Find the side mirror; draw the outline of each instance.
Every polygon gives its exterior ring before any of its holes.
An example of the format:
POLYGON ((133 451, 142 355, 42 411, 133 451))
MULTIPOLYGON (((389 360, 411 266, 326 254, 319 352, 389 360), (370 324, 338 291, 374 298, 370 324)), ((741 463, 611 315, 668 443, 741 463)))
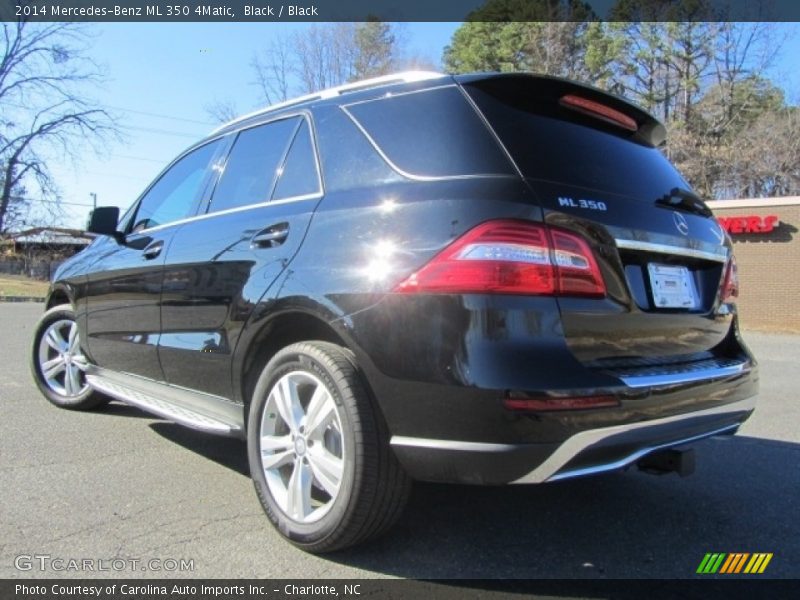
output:
POLYGON ((117 227, 120 209, 115 206, 96 207, 90 214, 86 231, 97 234, 111 236, 116 238, 120 237, 117 227))

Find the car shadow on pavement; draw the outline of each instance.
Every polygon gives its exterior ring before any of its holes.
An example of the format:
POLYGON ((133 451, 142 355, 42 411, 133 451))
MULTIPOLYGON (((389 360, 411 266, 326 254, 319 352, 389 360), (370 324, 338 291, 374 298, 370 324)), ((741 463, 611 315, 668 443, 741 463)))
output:
MULTIPOLYGON (((800 561, 800 523, 795 517, 800 486, 800 444, 741 436, 696 443, 697 472, 689 477, 646 475, 633 467, 626 471, 541 485, 487 487, 416 483, 409 505, 399 523, 385 537, 363 546, 322 556, 319 558, 385 575, 419 579, 661 578, 666 579, 693 577, 706 552, 772 552, 775 556, 768 568, 770 577, 797 577, 796 566, 800 561)), ((166 439, 245 476, 249 476, 245 445, 241 440, 205 435, 168 422, 151 423, 151 429, 166 439)))
POLYGON ((162 420, 157 416, 130 405, 114 401, 97 408, 94 412, 98 414, 148 419, 158 421, 150 424, 150 428, 160 436, 191 451, 207 458, 244 476, 249 478, 249 468, 246 453, 246 445, 242 440, 203 433, 169 421, 162 420))
POLYGON ((740 436, 726 440, 708 440, 697 444, 697 472, 689 477, 647 475, 634 468, 624 472, 535 486, 478 487, 417 484, 410 503, 400 522, 387 536, 371 544, 325 556, 329 560, 386 575, 415 578, 692 578, 706 552, 773 552, 775 556, 768 569, 770 577, 796 577, 800 551, 800 524, 796 518, 797 492, 800 487, 800 444, 740 436))
POLYGON ((207 434, 173 423, 165 421, 150 424, 150 428, 159 435, 170 441, 249 478, 250 474, 249 469, 246 444, 240 439, 207 434))

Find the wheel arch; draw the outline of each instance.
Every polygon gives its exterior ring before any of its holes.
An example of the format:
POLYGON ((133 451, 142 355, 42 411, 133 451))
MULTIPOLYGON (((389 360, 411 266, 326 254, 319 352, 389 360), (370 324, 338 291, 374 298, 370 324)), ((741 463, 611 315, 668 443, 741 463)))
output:
POLYGON ((56 284, 51 287, 46 300, 45 308, 48 310, 56 306, 64 304, 69 304, 74 306, 72 302, 72 298, 66 286, 56 284))
POLYGON ((280 312, 258 326, 257 330, 249 336, 243 347, 238 348, 239 360, 235 362, 236 368, 234 382, 247 411, 259 376, 263 368, 276 353, 290 344, 307 341, 325 341, 335 344, 353 352, 347 335, 334 326, 331 321, 309 311, 294 309, 280 312))

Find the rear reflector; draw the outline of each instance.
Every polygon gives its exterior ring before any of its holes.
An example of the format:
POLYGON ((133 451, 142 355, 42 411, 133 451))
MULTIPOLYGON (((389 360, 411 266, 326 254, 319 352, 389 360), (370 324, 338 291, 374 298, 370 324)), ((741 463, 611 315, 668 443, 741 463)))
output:
POLYGON ((517 411, 552 411, 575 410, 614 407, 619 405, 619 401, 613 396, 589 396, 567 397, 554 397, 544 396, 537 398, 508 398, 504 399, 504 405, 506 409, 517 411))
POLYGON ((481 224, 457 239, 419 270, 397 285, 394 291, 402 293, 487 293, 533 295, 567 295, 601 297, 605 295, 605 284, 594 256, 586 241, 572 232, 525 221, 497 220, 481 224))
POLYGON ((600 103, 579 96, 571 95, 565 95, 560 100, 561 105, 585 114, 595 117, 633 132, 638 131, 638 125, 634 119, 617 110, 600 103))

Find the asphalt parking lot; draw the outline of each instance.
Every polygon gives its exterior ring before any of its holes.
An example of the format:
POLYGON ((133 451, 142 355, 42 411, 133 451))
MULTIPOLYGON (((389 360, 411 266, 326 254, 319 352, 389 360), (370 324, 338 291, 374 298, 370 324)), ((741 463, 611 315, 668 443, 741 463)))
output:
POLYGON ((800 358, 800 336, 751 333, 745 336, 761 363, 761 393, 757 412, 733 440, 708 440, 697 444, 697 472, 689 478, 647 475, 634 471, 544 485, 486 488, 417 484, 406 514, 392 533, 367 547, 323 557, 310 556, 283 542, 269 525, 252 490, 243 442, 198 434, 115 402, 90 414, 60 410, 47 403, 32 384, 28 369, 29 341, 42 304, 0 304, 2 355, 0 370, 0 577, 131 576, 375 578, 690 578, 706 552, 774 552, 765 577, 800 577, 800 406, 797 393, 800 358), (63 558, 192 559, 192 572, 62 572, 16 569, 18 555, 46 555, 63 558))

